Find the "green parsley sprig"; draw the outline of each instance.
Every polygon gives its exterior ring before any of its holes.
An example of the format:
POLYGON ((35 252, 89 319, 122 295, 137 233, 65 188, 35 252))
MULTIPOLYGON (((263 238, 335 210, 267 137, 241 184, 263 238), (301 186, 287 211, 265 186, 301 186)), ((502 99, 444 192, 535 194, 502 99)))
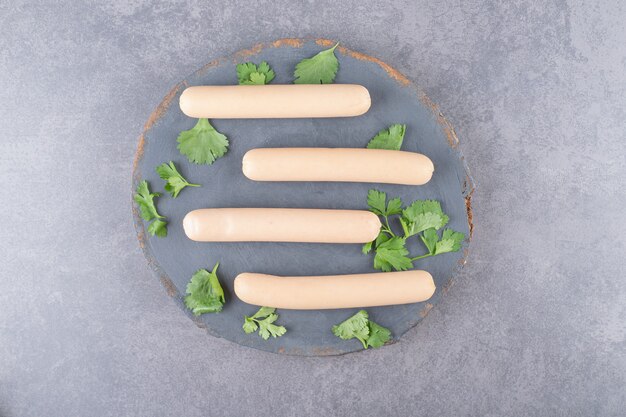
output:
POLYGON ((402 145, 406 130, 406 125, 402 124, 394 124, 385 129, 382 130, 368 143, 367 148, 372 149, 399 150, 402 145))
POLYGON ((388 203, 386 193, 376 190, 370 190, 367 199, 370 211, 383 217, 381 230, 376 240, 363 245, 362 252, 366 254, 373 250, 375 251, 373 266, 377 269, 387 272, 394 270, 402 271, 413 268, 413 262, 424 258, 451 252, 459 252, 465 234, 449 229, 445 229, 440 237, 438 231, 448 223, 449 218, 443 211, 439 202, 434 200, 418 200, 402 209, 402 201, 398 198, 391 199, 388 203), (410 257, 409 252, 406 248, 406 240, 413 236, 419 236, 428 251, 426 254, 410 257), (402 227, 403 235, 399 236, 391 229, 390 220, 391 215, 399 215, 399 221, 402 227))
POLYGON ((273 324, 280 317, 275 313, 276 309, 269 307, 261 307, 253 316, 244 316, 244 323, 242 327, 245 333, 248 334, 255 332, 258 328, 260 337, 266 340, 271 336, 275 338, 284 335, 287 331, 285 327, 273 324))
POLYGON ((146 180, 142 180, 138 185, 136 191, 133 197, 139 208, 141 218, 148 222, 154 220, 149 226, 147 230, 152 236, 163 237, 167 237, 167 222, 163 219, 167 219, 158 213, 154 199, 162 194, 157 192, 153 193, 150 192, 149 185, 146 180))
POLYGON ((382 346, 391 339, 391 334, 390 330, 370 320, 368 314, 365 310, 361 310, 354 315, 343 322, 332 327, 332 331, 334 335, 344 340, 348 340, 354 338, 358 339, 366 350, 368 347, 377 348, 382 346))
POLYGON ((197 316, 206 313, 213 313, 220 312, 225 302, 225 296, 217 275, 217 270, 219 266, 219 261, 210 272, 205 269, 198 270, 192 277, 186 288, 186 296, 184 300, 187 307, 197 316))
POLYGON ((339 44, 338 43, 330 49, 321 51, 313 57, 304 59, 297 64, 294 73, 295 79, 294 84, 328 84, 333 83, 339 67, 339 63, 334 53, 335 50, 339 44))
POLYGON ((200 118, 197 123, 192 129, 183 131, 179 135, 177 139, 178 144, 177 147, 181 154, 185 155, 189 161, 198 164, 205 164, 210 165, 217 159, 221 157, 227 152, 229 143, 227 137, 215 129, 206 118, 200 118))
POLYGON ((266 61, 262 61, 258 66, 251 62, 242 63, 237 65, 236 69, 238 78, 238 83, 241 85, 264 85, 269 83, 276 77, 274 72, 266 61))
POLYGON ((164 163, 160 165, 155 169, 158 174, 162 179, 166 181, 165 190, 171 194, 172 198, 176 198, 182 189, 188 186, 193 187, 200 187, 200 184, 193 184, 188 182, 177 169, 173 162, 171 161, 168 163, 164 163))

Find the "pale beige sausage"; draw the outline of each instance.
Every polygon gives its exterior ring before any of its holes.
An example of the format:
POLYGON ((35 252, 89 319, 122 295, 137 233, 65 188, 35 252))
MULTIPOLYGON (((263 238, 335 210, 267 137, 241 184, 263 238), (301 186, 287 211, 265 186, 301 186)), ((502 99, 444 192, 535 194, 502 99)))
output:
POLYGON ((239 242, 243 241, 262 242, 297 242, 332 243, 364 243, 372 241, 377 237, 381 224, 377 215, 365 210, 288 209, 283 208, 218 208, 194 210, 188 213, 183 220, 183 226, 186 234, 191 240, 209 242, 239 242))
POLYGON ((428 300, 436 290, 432 275, 426 271, 413 270, 411 271, 347 275, 291 277, 284 277, 253 273, 242 273, 235 278, 234 287, 236 295, 243 301, 249 304, 287 309, 309 310, 381 306, 414 303, 428 300))
POLYGON ((247 85, 225 86, 196 86, 185 89, 180 98, 180 107, 183 113, 190 117, 199 118, 310 118, 358 116, 367 112, 371 104, 369 93, 367 89, 361 85, 345 84, 319 84, 311 85, 247 85))
POLYGON ((258 181, 306 181, 335 182, 360 182, 411 185, 423 185, 431 179, 434 169, 433 163, 427 156, 417 153, 390 150, 347 148, 261 148, 248 151, 243 157, 242 168, 244 175, 250 179, 258 181))

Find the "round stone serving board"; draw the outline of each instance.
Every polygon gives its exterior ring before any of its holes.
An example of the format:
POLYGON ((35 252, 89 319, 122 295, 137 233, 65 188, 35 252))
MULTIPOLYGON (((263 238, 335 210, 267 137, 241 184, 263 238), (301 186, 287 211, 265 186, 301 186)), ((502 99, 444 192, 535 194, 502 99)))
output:
MULTIPOLYGON (((186 238, 182 226, 183 215, 194 209, 213 207, 269 207, 347 209, 367 209, 366 198, 369 188, 383 190, 391 197, 401 197, 405 204, 418 199, 438 199, 450 218, 450 227, 468 236, 460 252, 441 255, 416 261, 415 268, 428 270, 436 280, 437 292, 428 302, 407 305, 368 308, 371 319, 392 331, 394 342, 419 322, 439 300, 466 260, 471 232, 471 196, 474 186, 458 146, 458 140, 452 128, 434 104, 404 76, 380 60, 339 47, 336 52, 340 65, 335 82, 362 84, 370 91, 372 107, 365 115, 352 118, 246 120, 210 120, 214 127, 228 137, 230 144, 229 152, 210 166, 192 164, 176 149, 178 132, 194 127, 196 120, 187 117, 179 110, 178 99, 185 87, 196 85, 237 85, 236 64, 251 61, 257 64, 266 60, 276 73, 275 84, 292 84, 294 67, 299 61, 335 44, 327 40, 285 39, 262 44, 208 64, 174 87, 150 117, 140 138, 133 172, 132 193, 141 179, 147 179, 152 190, 163 193, 157 200, 158 211, 168 218, 168 235, 165 239, 147 235, 147 223, 142 220, 133 202, 133 212, 139 242, 151 267, 169 294, 192 320, 211 335, 224 338, 239 344, 271 352, 295 355, 335 355, 361 350, 362 346, 356 339, 345 341, 334 336, 330 328, 355 313, 358 309, 310 311, 278 310, 280 317, 277 323, 285 326, 289 331, 282 337, 265 341, 256 334, 245 334, 242 329, 243 317, 254 313, 259 308, 239 301, 233 292, 233 280, 241 271, 283 275, 326 275, 376 272, 372 267, 373 255, 362 255, 360 244, 225 243, 197 243, 186 238), (242 156, 250 149, 262 147, 346 147, 363 148, 377 132, 394 123, 407 124, 402 150, 423 153, 433 160, 435 167, 433 179, 425 186, 341 183, 274 183, 254 182, 244 177, 241 170, 242 156), (226 293, 227 301, 221 313, 193 316, 186 308, 183 301, 186 285, 195 271, 201 268, 210 269, 219 261, 218 275, 226 293), (190 182, 202 184, 202 188, 185 188, 175 200, 164 192, 164 183, 155 172, 155 167, 171 159, 190 182)), ((426 252, 417 238, 410 238, 408 247, 413 257, 426 252)))

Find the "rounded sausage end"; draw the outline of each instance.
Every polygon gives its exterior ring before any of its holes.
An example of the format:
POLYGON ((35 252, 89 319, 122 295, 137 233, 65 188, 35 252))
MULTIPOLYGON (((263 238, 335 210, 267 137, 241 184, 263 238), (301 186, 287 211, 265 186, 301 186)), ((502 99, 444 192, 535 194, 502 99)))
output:
POLYGON ((423 185, 429 182, 434 174, 434 165, 431 159, 424 155, 419 154, 421 158, 420 171, 420 181, 417 185, 423 185))
POLYGON ((255 304, 250 302, 252 294, 250 282, 252 277, 250 273, 241 273, 235 277, 234 282, 234 291, 237 297, 242 301, 249 304, 255 304))
POLYGON ((418 271, 422 276, 422 284, 420 287, 421 292, 422 290, 423 298, 424 299, 420 301, 425 301, 431 298, 434 294, 436 290, 436 286, 433 278, 431 274, 427 271, 422 270, 418 271))
POLYGON ((242 171, 245 177, 251 180, 255 180, 253 173, 253 164, 250 164, 250 153, 254 151, 254 149, 250 150, 245 153, 242 159, 242 171))
POLYGON ((363 85, 358 85, 359 89, 359 95, 360 109, 358 113, 354 115, 357 116, 364 114, 370 109, 371 105, 371 98, 369 92, 366 87, 362 86, 363 85))
POLYGON ((188 238, 195 241, 199 241, 198 236, 199 234, 197 217, 193 210, 185 215, 183 222, 183 228, 185 233, 188 238))
POLYGON ((179 99, 179 105, 181 110, 186 116, 195 118, 199 117, 193 110, 194 106, 193 104, 194 100, 192 96, 193 96, 193 92, 191 89, 194 87, 189 87, 184 90, 179 99))
POLYGON ((367 230, 368 236, 366 241, 361 243, 366 243, 375 240, 380 232, 382 225, 379 216, 371 212, 367 211, 365 216, 368 217, 367 222, 367 230))

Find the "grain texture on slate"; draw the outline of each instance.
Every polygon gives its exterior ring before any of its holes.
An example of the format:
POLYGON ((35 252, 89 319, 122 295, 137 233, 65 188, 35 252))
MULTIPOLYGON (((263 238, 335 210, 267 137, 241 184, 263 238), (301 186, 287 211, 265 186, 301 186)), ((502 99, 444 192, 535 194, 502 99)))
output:
POLYGON ((0 247, 0 416, 14 416, 311 415, 619 416, 626 407, 625 217, 626 139, 626 6, 623 2, 541 1, 349 1, 339 2, 160 1, 58 2, 17 0, 0 4, 0 177, 2 181, 0 247), (134 235, 128 190, 133 157, 145 120, 173 85, 210 60, 256 43, 286 37, 322 37, 341 40, 348 48, 373 55, 397 68, 440 106, 460 137, 460 145, 478 185, 473 206, 475 228, 469 260, 453 287, 424 320, 397 343, 384 349, 328 358, 300 358, 261 352, 208 336, 183 315, 149 270, 134 235))

